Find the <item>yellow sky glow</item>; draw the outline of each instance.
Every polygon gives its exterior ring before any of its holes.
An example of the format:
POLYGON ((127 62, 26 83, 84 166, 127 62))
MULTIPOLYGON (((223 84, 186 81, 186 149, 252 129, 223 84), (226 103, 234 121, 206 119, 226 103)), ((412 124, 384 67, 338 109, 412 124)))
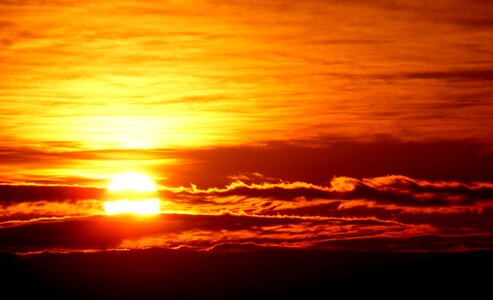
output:
MULTIPOLYGON (((491 6, 481 4, 467 5, 462 1, 424 3, 413 1, 352 1, 346 2, 314 0, 304 1, 227 1, 199 0, 181 1, 131 0, 102 2, 93 0, 73 1, 14 1, 0 2, 0 140, 4 147, 22 147, 51 152, 140 149, 189 149, 262 143, 268 141, 343 139, 366 142, 384 137, 400 141, 419 141, 468 139, 492 142, 493 115, 491 78, 493 38, 491 28, 480 22, 491 16, 491 6)), ((103 159, 80 159, 45 167, 26 161, 25 169, 41 175, 104 177, 131 169, 147 172, 162 160, 142 162, 128 158, 107 158, 106 166, 103 159)), ((10 168, 0 171, 7 175, 10 168)))

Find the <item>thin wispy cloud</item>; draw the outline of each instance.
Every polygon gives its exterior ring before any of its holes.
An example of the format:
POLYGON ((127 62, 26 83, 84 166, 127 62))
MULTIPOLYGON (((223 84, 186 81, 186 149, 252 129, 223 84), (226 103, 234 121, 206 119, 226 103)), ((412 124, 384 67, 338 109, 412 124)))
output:
POLYGON ((186 247, 199 250, 233 249, 237 246, 315 248, 365 250, 432 250, 449 251, 459 249, 490 249, 493 229, 489 220, 493 214, 493 183, 473 183, 417 180, 404 176, 388 176, 376 178, 360 179, 336 176, 327 187, 302 182, 254 183, 234 182, 224 188, 164 187, 160 190, 162 215, 154 217, 119 217, 103 216, 102 202, 105 198, 104 189, 63 186, 0 186, 2 207, 0 229, 0 242, 3 251, 18 252, 61 251, 86 251, 110 249, 137 249, 153 247, 169 249, 186 247))

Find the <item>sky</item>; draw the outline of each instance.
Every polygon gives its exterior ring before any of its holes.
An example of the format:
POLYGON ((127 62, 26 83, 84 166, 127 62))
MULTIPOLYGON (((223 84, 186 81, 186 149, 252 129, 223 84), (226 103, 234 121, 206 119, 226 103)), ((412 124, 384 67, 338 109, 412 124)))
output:
POLYGON ((491 250, 493 246, 493 7, 490 1, 443 0, 428 2, 401 0, 302 1, 210 0, 140 1, 0 0, 0 251, 18 254, 125 251, 153 248, 219 252, 246 251, 260 248, 440 252, 491 250), (157 184, 162 213, 154 217, 108 216, 103 212, 107 185, 115 175, 128 171, 146 173, 157 184))

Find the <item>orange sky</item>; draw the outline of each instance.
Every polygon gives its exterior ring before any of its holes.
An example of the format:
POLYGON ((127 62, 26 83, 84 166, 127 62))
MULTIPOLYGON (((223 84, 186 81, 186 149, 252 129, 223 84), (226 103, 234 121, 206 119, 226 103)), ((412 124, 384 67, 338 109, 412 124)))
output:
POLYGON ((301 3, 281 1, 242 1, 231 3, 220 1, 78 1, 4 1, 0 2, 1 111, 1 136, 3 143, 65 149, 197 147, 224 144, 254 143, 259 141, 327 137, 370 139, 383 135, 405 140, 475 138, 492 140, 491 102, 492 56, 491 7, 487 1, 435 1, 429 4, 418 4, 413 1, 380 1, 370 4, 360 1, 305 1, 301 3))
MULTIPOLYGON (((231 3, 220 1, 120 1, 106 2, 86 1, 0 1, 0 117, 0 137, 3 147, 25 147, 58 152, 102 149, 187 148, 256 144, 268 141, 283 141, 327 138, 372 141, 385 137, 403 141, 417 141, 471 139, 491 143, 492 130, 491 81, 493 77, 491 7, 487 1, 435 1, 431 4, 418 4, 413 1, 380 1, 369 4, 362 1, 305 1, 301 3, 289 1, 242 1, 231 3)), ((93 169, 109 162, 98 162, 99 166, 85 165, 86 173, 70 171, 70 166, 52 166, 43 171, 45 175, 95 176, 93 169)))

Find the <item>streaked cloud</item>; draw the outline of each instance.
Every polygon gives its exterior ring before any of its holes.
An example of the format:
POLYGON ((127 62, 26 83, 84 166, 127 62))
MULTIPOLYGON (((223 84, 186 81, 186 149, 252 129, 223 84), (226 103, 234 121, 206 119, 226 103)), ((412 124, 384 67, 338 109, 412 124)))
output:
POLYGON ((278 182, 280 179, 291 182, 300 181, 326 186, 333 176, 345 176, 359 178, 377 177, 388 174, 403 174, 410 177, 436 181, 493 181, 490 170, 493 166, 493 152, 488 144, 465 140, 460 142, 435 142, 417 143, 401 142, 383 137, 378 141, 361 143, 349 140, 337 140, 328 137, 324 139, 283 142, 265 142, 259 145, 243 145, 201 148, 149 149, 107 149, 74 151, 70 150, 71 145, 57 144, 53 147, 65 147, 65 150, 41 147, 4 147, 0 149, 0 181, 9 184, 73 185, 105 187, 114 175, 131 171, 148 174, 159 184, 166 186, 188 186, 194 184, 201 188, 222 187, 237 179, 246 183, 278 182))
POLYGON ((102 202, 105 194, 103 189, 63 186, 1 186, 0 243, 2 250, 12 252, 64 251, 89 251, 110 249, 183 248, 219 251, 237 247, 271 247, 379 250, 447 251, 465 249, 491 249, 493 229, 490 220, 493 215, 493 183, 474 182, 429 181, 394 175, 367 179, 335 177, 327 187, 303 182, 247 183, 236 181, 223 188, 165 187, 160 190, 162 215, 153 217, 103 216, 102 202), (38 201, 27 195, 38 195, 38 201))
POLYGON ((410 1, 307 1, 300 3, 281 1, 178 1, 163 3, 156 1, 121 1, 105 4, 89 0, 73 2, 63 1, 4 1, 0 3, 2 31, 1 40, 2 72, 1 94, 2 138, 9 143, 58 148, 60 141, 72 149, 194 147, 256 143, 268 140, 286 140, 316 138, 327 136, 365 141, 387 136, 404 141, 453 140, 465 138, 481 140, 491 144, 491 68, 491 6, 483 1, 441 1, 430 3, 417 3, 410 1))

